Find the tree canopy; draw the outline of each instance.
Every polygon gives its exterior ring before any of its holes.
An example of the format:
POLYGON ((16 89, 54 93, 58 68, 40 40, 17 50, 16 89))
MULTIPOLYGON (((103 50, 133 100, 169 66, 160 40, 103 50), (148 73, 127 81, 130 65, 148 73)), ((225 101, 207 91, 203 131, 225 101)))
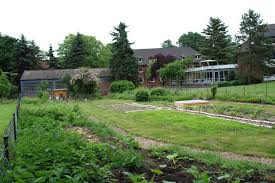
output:
POLYGON ((171 79, 183 79, 185 77, 187 66, 192 62, 192 58, 191 57, 187 57, 183 60, 177 60, 166 65, 162 68, 159 71, 160 76, 163 82, 167 79, 173 80, 171 79))
POLYGON ((0 34, 0 69, 6 72, 12 72, 15 66, 16 58, 16 49, 17 39, 9 36, 0 34))
POLYGON ((232 56, 231 47, 231 38, 228 34, 227 27, 219 18, 215 18, 211 17, 208 24, 206 29, 203 30, 203 34, 205 38, 205 40, 202 45, 200 50, 203 55, 210 59, 214 59, 220 61, 229 61, 232 56))
POLYGON ((57 69, 58 67, 58 59, 54 56, 54 52, 52 46, 53 45, 50 45, 49 50, 47 54, 48 58, 48 63, 50 68, 52 68, 57 69))
MULTIPOLYGON (((109 45, 106 46, 96 39, 95 37, 81 34, 82 42, 83 40, 84 50, 84 61, 79 67, 83 66, 87 66, 92 68, 107 67, 111 58, 112 55, 111 50, 111 46, 109 45)), ((63 69, 68 67, 65 65, 65 61, 66 57, 70 54, 71 48, 75 39, 76 39, 76 35, 72 34, 70 34, 65 37, 63 43, 59 44, 59 47, 57 51, 59 58, 59 63, 63 69)))
POLYGON ((180 36, 178 40, 177 44, 182 47, 190 47, 198 51, 200 50, 200 46, 204 43, 205 39, 205 37, 200 34, 196 32, 188 32, 187 34, 185 33, 180 36))
POLYGON ((8 96, 12 88, 12 86, 5 73, 1 71, 0 76, 0 95, 1 101, 2 103, 2 98, 8 96))
POLYGON ((118 26, 114 28, 114 32, 110 33, 113 37, 112 50, 112 58, 110 61, 110 67, 113 78, 113 79, 118 80, 128 80, 133 82, 137 85, 138 79, 138 63, 136 59, 133 54, 134 54, 132 49, 130 47, 132 43, 129 42, 126 29, 127 27, 124 23, 120 23, 118 26))
POLYGON ((168 48, 175 47, 170 39, 165 40, 162 44, 161 43, 162 48, 168 48))
POLYGON ((160 53, 155 55, 148 60, 150 60, 148 69, 147 76, 148 79, 152 79, 158 76, 158 72, 160 68, 164 67, 165 65, 170 63, 178 59, 175 56, 171 55, 164 55, 160 53))
POLYGON ((257 83, 262 81, 264 74, 266 65, 265 62, 269 61, 270 56, 271 58, 272 52, 271 43, 264 35, 267 29, 267 25, 263 23, 263 21, 260 16, 261 15, 256 13, 252 10, 250 10, 242 16, 242 20, 240 24, 240 30, 238 35, 236 36, 242 44, 238 58, 238 75, 239 79, 246 83, 257 83))
POLYGON ((40 50, 38 46, 36 45, 34 41, 30 41, 26 40, 25 36, 23 35, 22 34, 20 38, 16 44, 16 62, 14 65, 14 71, 18 73, 17 81, 19 81, 20 78, 24 70, 29 70, 34 69, 37 67, 38 61, 42 60, 41 59, 40 50))

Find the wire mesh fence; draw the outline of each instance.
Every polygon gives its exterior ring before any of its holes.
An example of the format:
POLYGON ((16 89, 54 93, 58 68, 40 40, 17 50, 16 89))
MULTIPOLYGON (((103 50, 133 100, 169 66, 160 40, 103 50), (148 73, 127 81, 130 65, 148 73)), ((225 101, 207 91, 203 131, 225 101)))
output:
MULTIPOLYGON (((235 98, 242 99, 249 99, 252 101, 256 100, 263 101, 265 102, 263 103, 275 103, 275 82, 264 82, 266 83, 254 84, 247 85, 227 86, 218 86, 217 95, 218 98, 225 99, 230 99, 234 100, 235 98)), ((202 98, 211 95, 211 85, 201 85, 193 84, 195 85, 185 86, 170 86, 166 88, 172 92, 176 92, 182 95, 195 97, 199 98, 201 97, 202 98)))
POLYGON ((15 145, 15 142, 17 138, 18 132, 17 134, 17 129, 19 118, 19 114, 21 102, 21 96, 19 96, 15 111, 12 116, 10 121, 7 126, 4 132, 3 140, 3 144, 1 144, 0 149, 0 177, 6 176, 5 175, 6 169, 8 168, 9 164, 9 160, 13 159, 15 157, 15 153, 14 149, 15 145))

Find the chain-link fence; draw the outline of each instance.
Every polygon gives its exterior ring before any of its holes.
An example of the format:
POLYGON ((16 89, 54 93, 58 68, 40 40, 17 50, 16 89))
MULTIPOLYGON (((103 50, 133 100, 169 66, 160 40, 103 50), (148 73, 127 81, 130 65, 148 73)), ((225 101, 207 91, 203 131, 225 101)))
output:
MULTIPOLYGON (((240 99, 240 101, 245 100, 254 102, 259 101, 263 101, 263 103, 275 103, 275 83, 274 81, 272 82, 268 82, 257 84, 244 85, 230 86, 218 86, 217 95, 218 98, 222 99, 226 99, 234 101, 234 99, 240 99)), ((168 90, 178 92, 179 96, 181 93, 181 95, 190 96, 194 98, 203 98, 207 96, 211 95, 211 85, 201 85, 193 84, 195 85, 183 86, 170 86, 166 87, 168 90)), ((212 86, 216 86, 216 83, 215 85, 212 86)))
POLYGON ((9 160, 13 159, 15 155, 14 146, 15 146, 15 142, 17 138, 17 129, 19 118, 19 111, 21 103, 21 96, 19 96, 15 111, 13 114, 11 119, 6 128, 4 132, 3 140, 3 144, 0 147, 0 177, 6 176, 5 175, 6 170, 9 164, 9 160))

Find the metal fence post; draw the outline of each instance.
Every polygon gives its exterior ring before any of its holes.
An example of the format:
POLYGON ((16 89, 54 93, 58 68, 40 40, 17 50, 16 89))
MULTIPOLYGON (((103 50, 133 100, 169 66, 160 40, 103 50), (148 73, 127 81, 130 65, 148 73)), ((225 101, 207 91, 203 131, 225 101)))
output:
POLYGON ((15 133, 17 133, 16 126, 17 126, 16 121, 16 116, 14 112, 13 114, 13 124, 14 136, 14 140, 18 139, 17 138, 17 134, 15 133))
POLYGON ((9 137, 8 136, 4 136, 4 158, 7 160, 9 160, 9 152, 8 145, 9 147, 8 140, 9 137))
POLYGON ((267 91, 268 85, 266 81, 266 83, 266 100, 267 98, 267 91))

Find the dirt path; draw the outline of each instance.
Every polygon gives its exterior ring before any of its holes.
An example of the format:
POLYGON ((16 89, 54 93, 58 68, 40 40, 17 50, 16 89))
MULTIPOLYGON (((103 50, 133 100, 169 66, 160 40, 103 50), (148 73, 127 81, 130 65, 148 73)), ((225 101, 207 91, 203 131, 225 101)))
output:
MULTIPOLYGON (((248 156, 234 153, 228 152, 211 151, 188 147, 186 146, 178 145, 176 146, 180 146, 192 152, 212 153, 217 154, 221 156, 226 159, 235 160, 243 160, 257 162, 265 164, 275 165, 275 159, 264 158, 252 156, 248 156)), ((146 138, 139 136, 135 136, 134 139, 139 143, 140 147, 147 150, 151 148, 152 147, 174 146, 177 144, 171 144, 159 141, 154 140, 152 139, 146 138)), ((124 135, 126 135, 129 133, 123 129, 116 126, 111 127, 116 131, 124 135)))

